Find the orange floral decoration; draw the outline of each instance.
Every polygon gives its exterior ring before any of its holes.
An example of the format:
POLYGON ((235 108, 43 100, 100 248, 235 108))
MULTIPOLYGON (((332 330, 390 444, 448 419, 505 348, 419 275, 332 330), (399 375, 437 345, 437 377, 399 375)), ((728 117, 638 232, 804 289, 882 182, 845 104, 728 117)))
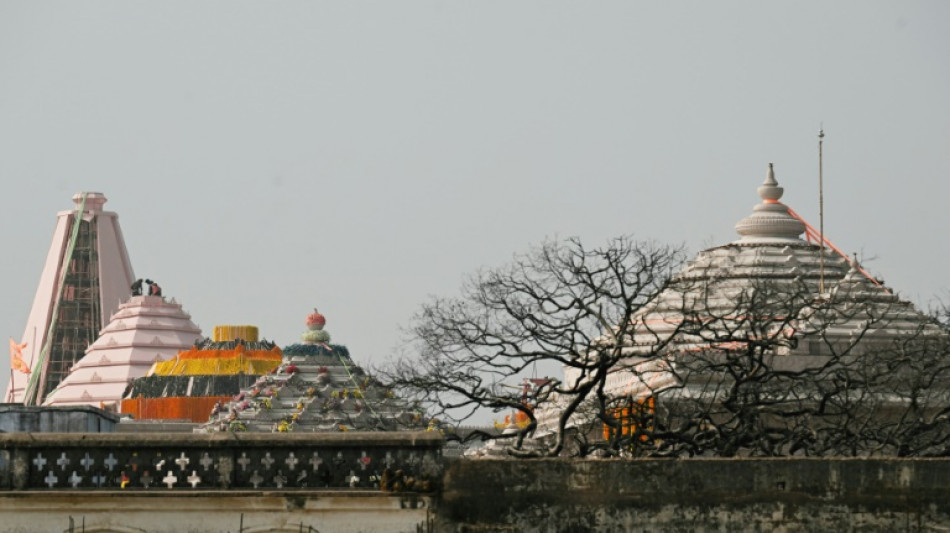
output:
MULTIPOLYGON (((619 428, 619 434, 623 436, 633 435, 638 429, 647 430, 651 428, 638 428, 637 421, 642 420, 645 415, 655 413, 655 398, 651 396, 645 399, 637 400, 633 406, 608 409, 606 414, 618 422, 620 427, 616 429, 607 424, 604 424, 603 433, 605 440, 609 440, 612 435, 617 433, 619 428)), ((643 441, 647 440, 647 435, 641 435, 639 440, 643 441)))
POLYGON ((126 414, 131 414, 137 419, 187 420, 198 423, 208 421, 209 415, 218 402, 225 404, 231 400, 232 396, 147 398, 141 397, 122 400, 120 412, 126 414))
POLYGON ((200 350, 196 348, 181 352, 172 360, 161 362, 156 362, 147 375, 171 376, 192 375, 235 375, 240 373, 260 375, 269 373, 280 365, 282 358, 282 352, 280 348, 276 347, 270 350, 245 350, 244 345, 240 344, 233 349, 209 350, 200 350))

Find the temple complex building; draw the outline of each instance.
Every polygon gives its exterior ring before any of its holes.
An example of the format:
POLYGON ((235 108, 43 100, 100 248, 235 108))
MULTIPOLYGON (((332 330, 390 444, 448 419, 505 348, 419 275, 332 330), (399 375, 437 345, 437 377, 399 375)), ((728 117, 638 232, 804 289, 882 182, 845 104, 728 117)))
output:
MULTIPOLYGON (((846 256, 779 200, 783 193, 770 163, 765 181, 757 190, 761 200, 751 214, 737 223, 738 240, 702 251, 673 278, 666 289, 631 316, 629 325, 603 337, 604 346, 620 345, 625 358, 610 372, 605 389, 611 398, 628 400, 627 409, 658 409, 654 402, 698 401, 724 392, 729 376, 722 361, 738 350, 764 350, 763 360, 777 376, 814 374, 800 383, 816 384, 827 377, 819 371, 825 365, 857 372, 863 358, 893 350, 909 357, 909 341, 919 341, 915 350, 929 342, 946 343, 946 333, 909 302, 901 299, 866 271, 853 259, 846 256)), ((896 380, 890 395, 861 390, 880 412, 906 404, 896 380)), ((558 401, 537 411, 540 436, 555 430, 561 410, 558 401)), ((565 366, 563 380, 570 385, 587 379, 583 368, 565 366)), ((569 426, 578 427, 590 423, 581 413, 569 426)), ((799 393, 803 399, 821 387, 816 385, 799 393)), ((856 383, 848 390, 860 390, 856 383)))
POLYGON ((24 332, 18 345, 22 346, 22 360, 30 370, 30 375, 15 374, 5 395, 6 402, 22 402, 28 405, 41 405, 48 394, 59 386, 95 339, 108 319, 129 296, 134 275, 116 213, 102 210, 107 198, 100 192, 81 192, 72 197, 76 207, 58 214, 52 240, 24 332))
MULTIPOLYGON (((860 339, 863 350, 923 331, 940 332, 910 302, 902 300, 858 264, 828 242, 816 243, 820 236, 787 206, 779 202, 783 194, 770 163, 765 182, 756 190, 763 201, 754 207, 753 213, 735 224, 740 238, 730 243, 702 251, 675 277, 668 288, 632 318, 633 334, 623 340, 634 362, 640 347, 651 347, 666 339, 674 339, 666 353, 683 354, 693 351, 722 348, 724 339, 750 339, 757 335, 775 340, 776 355, 784 356, 780 361, 791 368, 851 346, 860 339), (756 328, 764 328, 763 332, 752 332, 756 328)), ((616 375, 612 387, 615 392, 651 388, 638 377, 632 384, 626 376, 616 375)))

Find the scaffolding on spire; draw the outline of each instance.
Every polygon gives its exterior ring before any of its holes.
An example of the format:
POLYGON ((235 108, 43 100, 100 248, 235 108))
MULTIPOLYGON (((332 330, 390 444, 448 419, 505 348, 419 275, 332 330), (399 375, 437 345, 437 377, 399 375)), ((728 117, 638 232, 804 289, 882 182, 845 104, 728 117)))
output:
POLYGON ((46 396, 59 385, 93 342, 120 302, 128 298, 130 284, 134 278, 116 213, 103 211, 106 197, 99 192, 83 192, 73 196, 74 208, 59 213, 51 244, 21 341, 28 344, 22 357, 32 370, 28 384, 10 383, 6 397, 11 401, 34 405, 42 404, 46 396))

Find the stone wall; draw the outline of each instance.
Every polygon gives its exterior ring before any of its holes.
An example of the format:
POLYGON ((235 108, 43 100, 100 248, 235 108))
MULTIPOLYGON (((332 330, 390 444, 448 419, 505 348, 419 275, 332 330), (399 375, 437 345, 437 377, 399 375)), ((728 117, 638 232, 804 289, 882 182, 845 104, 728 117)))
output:
POLYGON ((517 532, 531 533, 729 531, 950 531, 950 459, 701 459, 679 460, 472 460, 443 458, 441 437, 431 432, 315 434, 0 434, 0 531, 137 532, 206 532, 434 533, 517 532))
POLYGON ((421 489, 423 481, 429 481, 424 491, 431 492, 437 487, 441 477, 441 437, 434 433, 418 432, 287 434, 218 433, 214 434, 39 434, 21 433, 0 435, 0 489, 30 490, 49 489, 82 491, 101 490, 195 489, 200 490, 365 488, 378 490, 385 470, 393 480, 397 472, 413 480, 414 489, 421 489))
POLYGON ((441 480, 441 437, 434 433, 393 432, 389 433, 275 434, 121 434, 0 434, 0 532, 64 531, 87 532, 273 532, 408 533, 429 532, 429 511, 441 480))
POLYGON ((719 459, 661 460, 549 460, 525 461, 500 460, 450 461, 445 472, 444 489, 435 520, 437 532, 489 532, 514 531, 530 533, 713 531, 950 531, 950 459, 719 459))
POLYGON ((58 433, 95 433, 114 432, 120 418, 112 413, 90 406, 41 407, 7 403, 9 404, 0 404, 0 432, 7 433, 23 432, 58 433))
POLYGON ((81 533, 417 533, 430 533, 428 513, 431 497, 427 495, 370 493, 362 491, 246 491, 151 492, 106 491, 78 494, 61 491, 0 493, 0 531, 14 533, 58 532, 81 533))

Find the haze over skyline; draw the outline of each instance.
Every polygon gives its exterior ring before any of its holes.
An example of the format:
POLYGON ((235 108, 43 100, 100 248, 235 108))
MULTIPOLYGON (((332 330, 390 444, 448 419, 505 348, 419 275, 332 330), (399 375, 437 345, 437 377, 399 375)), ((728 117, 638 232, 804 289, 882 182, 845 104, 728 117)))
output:
POLYGON ((465 277, 480 268, 498 265, 546 238, 578 236, 591 247, 623 233, 698 250, 737 239, 733 225, 750 212, 770 161, 785 192, 783 201, 817 226, 817 132, 825 126, 825 233, 839 248, 863 256, 865 267, 901 295, 923 306, 949 290, 945 237, 950 157, 950 35, 950 4, 945 2, 651 3, 629 2, 284 2, 264 5, 250 2, 157 3, 0 1, 0 177, 7 194, 0 244, 6 250, 0 323, 6 335, 20 341, 58 212, 69 208, 77 191, 102 191, 119 217, 136 276, 157 280, 209 336, 215 324, 253 324, 281 346, 297 342, 313 306, 326 315, 333 342, 347 345, 360 364, 380 364, 402 343, 412 314, 429 295, 453 295, 465 277))

